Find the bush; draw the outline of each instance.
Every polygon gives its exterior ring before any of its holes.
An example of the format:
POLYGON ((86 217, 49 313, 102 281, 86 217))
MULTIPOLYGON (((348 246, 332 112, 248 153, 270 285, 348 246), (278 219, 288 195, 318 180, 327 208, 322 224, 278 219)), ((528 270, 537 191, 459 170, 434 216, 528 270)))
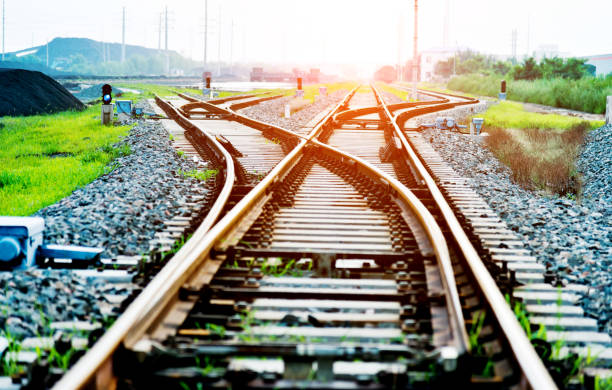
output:
MULTIPOLYGON (((507 95, 508 99, 516 101, 534 103, 581 111, 599 114, 605 113, 606 97, 612 94, 612 75, 605 77, 586 77, 576 80, 560 78, 531 80, 508 80, 507 95)), ((454 76, 448 83, 448 89, 480 95, 496 97, 499 91, 500 82, 504 78, 499 75, 484 76, 475 74, 454 76)))
POLYGON ((526 129, 522 131, 514 131, 498 128, 488 128, 489 135, 486 139, 487 146, 497 158, 511 169, 514 180, 519 184, 530 189, 543 189, 561 195, 571 194, 578 195, 580 191, 580 178, 575 167, 575 162, 578 156, 580 147, 590 126, 588 122, 581 122, 562 132, 553 130, 533 129, 526 129))

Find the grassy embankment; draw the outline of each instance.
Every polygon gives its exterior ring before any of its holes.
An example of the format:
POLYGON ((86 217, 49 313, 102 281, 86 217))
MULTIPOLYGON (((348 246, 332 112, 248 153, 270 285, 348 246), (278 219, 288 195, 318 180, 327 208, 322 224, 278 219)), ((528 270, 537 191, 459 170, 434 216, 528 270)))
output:
POLYGON ((129 148, 116 149, 111 146, 118 141, 119 137, 128 133, 130 126, 101 126, 100 121, 100 107, 96 105, 81 111, 69 111, 55 114, 24 117, 0 117, 0 215, 29 215, 41 208, 51 204, 68 195, 77 188, 85 185, 111 169, 108 164, 116 157, 130 153, 129 148))
POLYGON ((576 161, 588 130, 604 125, 602 121, 584 121, 578 118, 553 114, 542 114, 525 111, 521 103, 504 101, 489 108, 485 113, 476 115, 485 119, 485 130, 489 135, 486 139, 486 145, 498 159, 511 169, 515 181, 527 188, 541 190, 556 194, 573 196, 580 194, 580 176, 576 168, 576 161))
MULTIPOLYGON (((488 134, 486 145, 496 157, 512 170, 514 180, 525 188, 543 190, 550 193, 573 196, 580 194, 580 176, 576 168, 576 162, 587 131, 604 125, 604 121, 585 121, 579 118, 554 114, 545 114, 526 111, 521 103, 507 101, 503 101, 498 104, 490 107, 485 113, 474 115, 485 119, 484 129, 488 134)), ((491 76, 489 82, 470 84, 462 90, 453 80, 472 81, 479 76, 456 76, 448 85, 449 89, 442 84, 420 83, 420 88, 441 92, 456 93, 459 89, 465 96, 477 96, 462 91, 467 90, 480 95, 496 96, 500 79, 491 76)), ((538 83, 552 85, 561 81, 539 80, 538 83)), ((530 86, 522 93, 534 92, 537 87, 530 86)), ((517 85, 530 85, 526 82, 521 81, 517 85)), ((563 82, 572 83, 572 81, 564 80, 563 82)), ((549 106, 551 102, 543 102, 549 106)))
MULTIPOLYGON (((59 113, 24 117, 0 117, 0 215, 12 215, 21 216, 30 215, 40 209, 56 202, 80 187, 85 185, 113 169, 111 163, 115 158, 131 153, 128 147, 114 148, 120 137, 128 134, 130 126, 102 126, 100 122, 100 106, 96 104, 81 111, 68 111, 59 113)), ((141 90, 141 94, 127 92, 120 98, 137 100, 141 98, 152 97, 154 93, 165 95, 172 94, 177 88, 147 84, 137 84, 121 83, 124 87, 141 90)))
MULTIPOLYGON (((587 77, 576 80, 559 78, 553 79, 539 79, 531 81, 523 80, 507 80, 507 99, 514 101, 534 103, 586 112, 598 114, 605 114, 606 97, 612 94, 612 76, 605 77, 587 77)), ((451 79, 446 87, 452 90, 466 92, 484 96, 497 97, 501 81, 503 77, 499 75, 485 76, 474 74, 456 76, 451 79)))

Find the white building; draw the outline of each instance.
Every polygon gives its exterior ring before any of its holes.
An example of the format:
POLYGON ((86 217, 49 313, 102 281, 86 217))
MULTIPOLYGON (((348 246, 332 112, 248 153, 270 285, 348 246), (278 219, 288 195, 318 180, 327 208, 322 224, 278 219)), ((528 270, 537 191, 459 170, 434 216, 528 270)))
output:
POLYGON ((439 47, 437 48, 433 48, 421 51, 420 55, 421 57, 421 62, 420 67, 421 71, 420 78, 421 81, 430 81, 435 75, 435 71, 434 73, 436 63, 440 61, 444 61, 454 56, 462 50, 466 50, 464 48, 452 47, 439 47))

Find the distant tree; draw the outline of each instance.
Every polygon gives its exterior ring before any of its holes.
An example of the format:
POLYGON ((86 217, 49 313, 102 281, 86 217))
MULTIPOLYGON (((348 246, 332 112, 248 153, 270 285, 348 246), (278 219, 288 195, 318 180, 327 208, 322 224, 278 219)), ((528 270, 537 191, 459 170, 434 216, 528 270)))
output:
POLYGON ((515 80, 534 80, 539 78, 542 76, 542 72, 539 66, 533 57, 531 57, 526 59, 522 65, 518 65, 514 66, 512 75, 515 80))
POLYGON ((496 73, 503 75, 507 74, 511 69, 512 67, 511 63, 508 61, 496 61, 492 66, 492 70, 496 73))
POLYGON ((563 69, 563 73, 561 77, 577 80, 587 75, 588 75, 588 69, 585 63, 587 59, 569 58, 565 61, 563 69))

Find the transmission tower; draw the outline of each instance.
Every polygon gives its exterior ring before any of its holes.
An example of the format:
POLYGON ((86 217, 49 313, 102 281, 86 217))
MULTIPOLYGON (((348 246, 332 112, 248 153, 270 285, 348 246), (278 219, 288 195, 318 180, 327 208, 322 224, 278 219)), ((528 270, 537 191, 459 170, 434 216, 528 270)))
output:
POLYGON ((512 31, 512 58, 515 64, 517 61, 517 31, 518 30, 514 29, 512 31))

